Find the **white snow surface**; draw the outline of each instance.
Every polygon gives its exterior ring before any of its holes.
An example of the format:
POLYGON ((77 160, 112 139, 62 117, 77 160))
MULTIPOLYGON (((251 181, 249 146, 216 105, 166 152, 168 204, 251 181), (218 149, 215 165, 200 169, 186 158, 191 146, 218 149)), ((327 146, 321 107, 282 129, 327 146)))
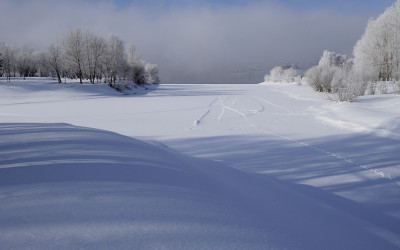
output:
POLYGON ((81 84, 76 83, 56 84, 50 79, 14 79, 10 84, 0 79, 0 249, 294 249, 400 249, 400 97, 392 94, 363 97, 354 103, 335 103, 305 85, 267 83, 256 85, 163 85, 117 92, 106 85, 81 84))

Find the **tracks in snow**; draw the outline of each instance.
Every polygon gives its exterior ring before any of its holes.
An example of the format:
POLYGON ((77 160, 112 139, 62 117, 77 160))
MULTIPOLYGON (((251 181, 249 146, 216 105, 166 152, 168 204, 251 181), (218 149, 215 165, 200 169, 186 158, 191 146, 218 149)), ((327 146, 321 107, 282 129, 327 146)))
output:
POLYGON ((230 97, 232 96, 224 97, 221 96, 211 101, 206 112, 197 120, 194 122, 194 126, 200 126, 206 119, 211 122, 221 123, 228 112, 238 115, 249 127, 262 133, 276 137, 311 149, 316 152, 341 161, 350 166, 357 167, 369 172, 375 176, 377 176, 395 184, 400 187, 400 180, 398 177, 394 177, 390 174, 378 169, 370 167, 365 164, 359 163, 341 154, 335 153, 293 138, 278 133, 270 129, 262 127, 251 121, 250 117, 264 114, 269 115, 293 116, 294 115, 309 115, 307 114, 297 114, 283 106, 256 96, 246 97, 247 101, 245 103, 247 107, 240 107, 239 105, 244 106, 237 97, 230 97), (267 109, 266 105, 267 105, 274 110, 274 109, 279 111, 275 113, 264 113, 267 109), (249 106, 249 99, 251 104, 249 106))
POLYGON ((193 124, 196 126, 201 124, 207 119, 214 122, 219 123, 222 121, 227 111, 232 112, 240 116, 245 117, 251 114, 255 114, 260 113, 264 111, 264 106, 258 102, 257 108, 250 109, 246 108, 240 109, 234 107, 239 99, 236 97, 225 97, 219 96, 221 97, 216 98, 209 103, 207 111, 203 115, 198 118, 200 119, 195 120, 193 124))
POLYGON ((214 104, 215 103, 217 102, 218 98, 215 99, 211 102, 210 103, 208 106, 208 110, 198 119, 194 121, 194 126, 196 126, 200 124, 204 119, 211 111, 211 108, 214 104))

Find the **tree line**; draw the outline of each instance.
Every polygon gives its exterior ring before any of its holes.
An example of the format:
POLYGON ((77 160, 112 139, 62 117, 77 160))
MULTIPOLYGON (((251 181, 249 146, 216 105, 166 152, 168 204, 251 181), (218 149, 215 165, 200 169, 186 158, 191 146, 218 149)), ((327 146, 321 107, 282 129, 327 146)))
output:
MULTIPOLYGON (((353 58, 348 59, 347 56, 325 50, 318 64, 311 68, 306 72, 305 77, 310 85, 315 91, 328 93, 335 97, 335 100, 342 101, 354 101, 360 96, 367 94, 374 94, 378 91, 381 93, 387 93, 389 88, 392 88, 394 92, 400 94, 400 0, 397 0, 393 5, 385 10, 385 12, 378 17, 369 21, 364 34, 356 44, 353 51, 353 58)), ((265 81, 288 81, 287 78, 292 79, 294 72, 292 69, 284 69, 281 67, 275 67, 270 74, 265 76, 265 81)))
POLYGON ((0 43, 0 76, 5 77, 10 81, 12 77, 20 76, 25 78, 37 76, 44 77, 53 77, 57 79, 58 83, 62 83, 63 78, 79 79, 80 83, 87 80, 94 84, 103 82, 108 84, 113 87, 117 87, 122 84, 126 84, 132 81, 136 84, 140 85, 149 84, 158 84, 160 81, 158 74, 159 70, 158 65, 147 62, 140 57, 133 44, 126 49, 125 43, 117 35, 109 35, 107 39, 88 31, 83 31, 80 29, 76 29, 63 36, 60 40, 49 45, 47 51, 44 52, 36 51, 26 46, 18 48, 0 43))
POLYGON ((382 14, 378 17, 369 21, 364 34, 356 44, 353 51, 353 58, 349 59, 345 56, 331 52, 325 51, 318 65, 310 69, 306 74, 312 87, 317 91, 336 94, 339 101, 354 101, 359 96, 367 94, 375 94, 378 90, 381 93, 387 93, 390 86, 396 94, 400 92, 400 0, 398 0, 382 14))

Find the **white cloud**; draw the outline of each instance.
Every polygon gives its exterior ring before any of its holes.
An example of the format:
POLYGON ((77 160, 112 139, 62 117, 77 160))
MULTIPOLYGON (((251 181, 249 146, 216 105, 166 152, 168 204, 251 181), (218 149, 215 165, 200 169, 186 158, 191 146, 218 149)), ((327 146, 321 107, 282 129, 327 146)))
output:
POLYGON ((134 6, 119 8, 110 1, 89 4, 79 0, 67 1, 57 1, 43 0, 23 1, 1 0, 0 5, 2 12, 0 16, 1 41, 19 46, 24 44, 44 50, 47 45, 72 29, 78 28, 87 29, 104 36, 114 32, 128 43, 134 43, 146 60, 159 64, 161 77, 164 82, 253 82, 262 81, 264 75, 273 66, 289 62, 306 64, 316 62, 324 49, 333 50, 339 53, 351 54, 353 46, 363 32, 368 16, 360 15, 352 16, 326 11, 295 11, 276 5, 264 3, 258 3, 240 7, 211 8, 206 6, 195 5, 176 6, 168 8, 159 7, 155 8, 134 6))

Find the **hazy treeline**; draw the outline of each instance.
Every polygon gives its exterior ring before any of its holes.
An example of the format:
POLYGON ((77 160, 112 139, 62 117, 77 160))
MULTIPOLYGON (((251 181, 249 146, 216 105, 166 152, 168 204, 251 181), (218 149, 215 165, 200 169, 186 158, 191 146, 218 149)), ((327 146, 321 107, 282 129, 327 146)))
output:
POLYGON ((107 83, 114 87, 122 84, 126 84, 132 81, 138 85, 149 84, 158 84, 160 81, 158 74, 159 70, 158 65, 149 63, 143 60, 137 52, 133 45, 126 48, 125 43, 117 35, 109 35, 107 39, 87 31, 76 29, 63 36, 60 40, 49 45, 47 51, 43 52, 33 50, 27 46, 17 48, 0 42, 0 76, 5 77, 10 81, 11 77, 31 77, 35 76, 56 78, 60 84, 63 78, 70 78, 79 79, 81 84, 85 80, 89 80, 92 84, 102 82, 107 83))
MULTIPOLYGON (((390 87, 395 93, 400 93, 400 0, 396 2, 377 18, 369 21, 364 34, 354 47, 353 54, 353 58, 348 59, 345 55, 338 54, 334 52, 324 51, 324 52, 318 64, 307 71, 305 75, 309 83, 316 91, 329 93, 336 96, 336 100, 343 101, 354 101, 359 96, 367 94, 374 94, 378 91, 381 93, 387 93, 390 87)), ((276 67, 265 78, 266 81, 293 81, 295 74, 294 69, 284 69, 280 67, 276 67)))

